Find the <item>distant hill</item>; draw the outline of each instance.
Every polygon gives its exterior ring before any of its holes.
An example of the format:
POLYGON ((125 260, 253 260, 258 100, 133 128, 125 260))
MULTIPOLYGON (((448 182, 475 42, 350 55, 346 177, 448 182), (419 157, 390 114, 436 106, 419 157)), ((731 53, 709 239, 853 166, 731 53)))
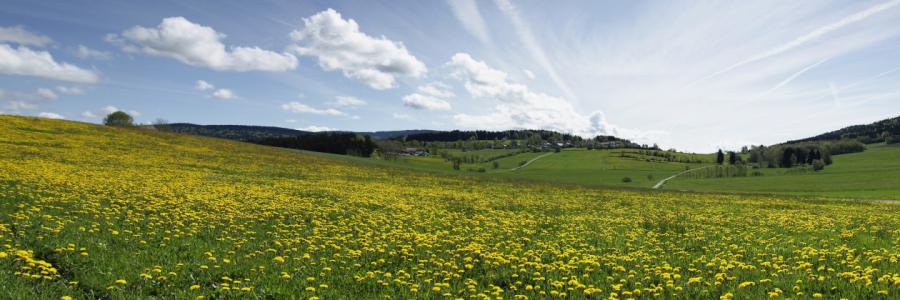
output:
MULTIPOLYGON (((231 125, 201 125, 186 123, 171 123, 170 126, 173 132, 243 141, 252 140, 260 140, 268 138, 273 138, 312 134, 318 133, 285 128, 269 126, 231 125)), ((432 130, 402 130, 398 131, 352 132, 358 135, 367 135, 376 140, 427 132, 432 132, 432 130)), ((340 132, 351 132, 349 131, 337 131, 340 132)))
POLYGON ((817 141, 838 140, 845 138, 856 139, 863 143, 872 143, 885 141, 882 135, 886 131, 892 136, 900 136, 900 117, 882 120, 868 125, 856 125, 847 127, 808 138, 786 142, 786 144, 817 141))

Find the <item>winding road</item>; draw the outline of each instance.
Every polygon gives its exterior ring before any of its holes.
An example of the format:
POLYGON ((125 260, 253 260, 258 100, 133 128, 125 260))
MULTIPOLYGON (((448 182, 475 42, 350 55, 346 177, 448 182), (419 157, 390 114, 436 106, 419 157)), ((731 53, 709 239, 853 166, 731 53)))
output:
POLYGON ((496 173, 500 172, 513 171, 521 168, 526 166, 532 162, 538 159, 551 154, 555 153, 556 152, 551 152, 534 158, 530 160, 523 165, 512 169, 506 170, 497 171, 493 172, 488 172, 491 173, 496 173))

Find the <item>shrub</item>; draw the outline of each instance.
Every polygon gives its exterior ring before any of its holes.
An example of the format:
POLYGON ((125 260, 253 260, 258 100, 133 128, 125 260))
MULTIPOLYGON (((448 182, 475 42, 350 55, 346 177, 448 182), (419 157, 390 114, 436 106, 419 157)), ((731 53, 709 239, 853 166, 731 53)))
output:
POLYGON ((486 169, 482 167, 478 169, 478 172, 480 172, 484 173, 486 170, 486 169))
POLYGON ((527 161, 522 161, 518 163, 518 166, 521 167, 525 165, 526 163, 527 165, 527 161))
POLYGON ((759 171, 755 171, 750 174, 753 176, 764 176, 764 173, 763 173, 759 171))
POLYGON ((622 179, 622 183, 623 182, 625 183, 632 182, 632 179, 628 177, 623 177, 622 179))
POLYGON ((812 166, 813 166, 814 171, 818 171, 824 169, 825 165, 825 164, 822 160, 816 159, 817 160, 813 160, 812 166))
POLYGON ((895 143, 900 142, 900 139, 896 139, 892 136, 890 136, 885 138, 885 144, 891 144, 895 143))
POLYGON ((493 168, 495 168, 495 169, 499 168, 499 162, 495 161, 493 163, 493 168))
POLYGON ((653 181, 653 175, 651 174, 650 173, 647 177, 648 181, 653 181))

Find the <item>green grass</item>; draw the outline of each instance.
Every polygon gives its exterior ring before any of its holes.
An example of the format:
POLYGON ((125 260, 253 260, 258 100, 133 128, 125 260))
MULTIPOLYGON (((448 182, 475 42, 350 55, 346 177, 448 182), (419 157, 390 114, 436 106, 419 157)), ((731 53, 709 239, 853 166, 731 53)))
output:
MULTIPOLYGON (((542 158, 519 170, 494 174, 499 177, 516 178, 556 182, 608 186, 639 187, 651 187, 663 179, 681 172, 690 164, 670 162, 652 162, 640 161, 633 158, 621 158, 617 150, 588 150, 582 149, 567 149, 542 158), (622 181, 623 177, 630 177, 633 182, 626 183, 622 181), (604 157, 606 161, 606 170, 602 169, 604 157), (652 175, 653 179, 649 180, 647 175, 652 175)), ((699 166, 693 163, 692 167, 699 166)))
POLYGON ((668 182, 664 189, 753 193, 770 193, 796 195, 806 195, 845 198, 885 199, 896 200, 900 199, 900 154, 900 148, 890 147, 882 148, 870 148, 864 152, 832 156, 835 162, 821 171, 798 174, 786 174, 787 169, 779 168, 750 170, 749 172, 760 171, 766 175, 757 177, 753 176, 732 178, 690 179, 677 178, 668 182))
MULTIPOLYGON (((463 164, 460 170, 453 170, 451 164, 438 156, 424 157, 401 157, 396 161, 355 157, 306 151, 302 151, 303 153, 361 163, 461 174, 475 174, 507 178, 513 178, 543 181, 591 185, 650 188, 661 180, 685 170, 687 166, 694 168, 707 164, 691 164, 671 162, 649 162, 627 157, 620 157, 620 150, 587 150, 583 148, 572 148, 540 158, 522 169, 510 171, 522 161, 527 161, 552 152, 524 153, 495 160, 501 165, 498 169, 493 169, 493 162, 463 164), (466 171, 470 168, 476 169, 485 168, 487 173, 466 171), (633 182, 626 183, 622 181, 623 177, 630 177, 633 182), (605 157, 606 165, 605 171, 602 165, 605 157), (648 175, 653 175, 653 180, 648 179, 648 175)), ((482 155, 486 158, 505 154, 512 150, 486 150, 467 152, 451 149, 447 151, 454 155, 482 155)), ((695 155, 703 159, 712 159, 713 155, 695 155)))
MULTIPOLYGON (((437 156, 425 157, 402 157, 395 161, 379 160, 303 151, 314 155, 362 163, 460 174, 479 175, 587 185, 650 188, 663 179, 681 172, 688 166, 694 168, 710 165, 710 163, 694 164, 667 162, 651 162, 620 156, 620 150, 589 150, 579 148, 569 149, 538 159, 523 169, 507 171, 516 167, 520 161, 527 161, 547 153, 526 153, 496 160, 501 168, 494 169, 491 162, 461 165, 461 170, 453 170, 450 163, 437 156), (487 173, 470 172, 466 169, 478 169, 484 167, 487 173), (634 181, 627 184, 621 180, 627 176, 634 181), (602 169, 604 157, 606 161, 606 170, 602 169), (647 175, 652 175, 654 180, 648 180, 647 175)), ((871 144, 869 150, 859 153, 832 156, 836 162, 822 171, 797 174, 790 174, 785 168, 772 168, 752 169, 747 172, 759 171, 765 175, 731 178, 693 179, 677 178, 666 183, 662 189, 679 190, 821 196, 825 197, 900 200, 900 147, 887 147, 873 148, 871 144)), ((447 151, 455 155, 482 155, 487 158, 504 154, 513 150, 485 150, 469 152, 451 149, 447 151)), ((693 155, 705 160, 715 160, 715 154, 693 155)))

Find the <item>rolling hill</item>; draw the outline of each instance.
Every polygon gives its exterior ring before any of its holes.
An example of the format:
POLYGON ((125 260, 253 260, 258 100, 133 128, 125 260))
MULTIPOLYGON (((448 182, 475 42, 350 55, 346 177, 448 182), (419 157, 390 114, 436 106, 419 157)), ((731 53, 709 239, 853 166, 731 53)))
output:
MULTIPOLYGON (((258 140, 267 138, 291 136, 306 134, 314 134, 318 132, 311 132, 279 127, 267 126, 235 125, 201 125, 186 123, 171 123, 170 126, 173 132, 243 141, 252 140, 258 140)), ((367 135, 374 139, 378 140, 412 134, 431 132, 434 130, 399 130, 396 131, 355 132, 350 132, 358 135, 367 135)), ((339 132, 349 132, 351 131, 336 131, 339 132)))

